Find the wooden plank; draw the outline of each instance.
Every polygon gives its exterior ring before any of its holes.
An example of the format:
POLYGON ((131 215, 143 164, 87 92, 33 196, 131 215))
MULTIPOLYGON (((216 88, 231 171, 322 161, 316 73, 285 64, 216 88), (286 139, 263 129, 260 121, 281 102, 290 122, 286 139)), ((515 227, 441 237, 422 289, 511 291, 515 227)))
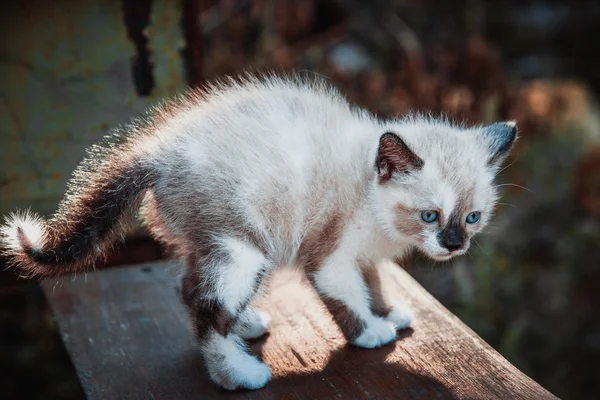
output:
POLYGON ((274 317, 270 333, 265 339, 252 343, 250 348, 272 368, 273 378, 266 388, 253 392, 230 393, 216 388, 208 379, 190 331, 186 314, 178 299, 174 282, 175 266, 167 267, 161 263, 108 270, 77 277, 43 282, 42 286, 53 308, 63 339, 75 365, 84 390, 90 399, 208 399, 225 397, 248 399, 546 399, 556 398, 514 367, 439 303, 403 270, 392 264, 385 266, 386 291, 405 299, 415 311, 416 320, 412 328, 402 331, 397 342, 379 349, 367 350, 348 346, 312 290, 302 283, 300 275, 291 271, 283 271, 274 278, 269 291, 258 303, 274 317))

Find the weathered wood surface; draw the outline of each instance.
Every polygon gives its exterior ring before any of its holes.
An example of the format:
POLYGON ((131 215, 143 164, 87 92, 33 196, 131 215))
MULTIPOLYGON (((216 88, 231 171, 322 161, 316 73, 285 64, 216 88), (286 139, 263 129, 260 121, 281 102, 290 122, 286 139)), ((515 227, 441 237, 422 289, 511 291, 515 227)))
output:
POLYGON ((405 299, 415 311, 416 320, 412 328, 402 331, 398 342, 375 350, 366 350, 348 346, 311 289, 301 283, 301 276, 285 270, 275 277, 269 290, 260 302, 273 318, 270 334, 266 338, 252 343, 250 348, 272 368, 273 379, 266 388, 253 392, 230 393, 216 388, 208 379, 187 323, 187 317, 176 293, 173 269, 160 263, 98 272, 76 277, 43 282, 43 287, 54 311, 63 339, 75 365, 82 385, 89 399, 210 399, 214 398, 269 399, 547 399, 556 398, 513 366, 441 305, 404 271, 391 263, 386 269, 387 290, 394 295, 405 299))

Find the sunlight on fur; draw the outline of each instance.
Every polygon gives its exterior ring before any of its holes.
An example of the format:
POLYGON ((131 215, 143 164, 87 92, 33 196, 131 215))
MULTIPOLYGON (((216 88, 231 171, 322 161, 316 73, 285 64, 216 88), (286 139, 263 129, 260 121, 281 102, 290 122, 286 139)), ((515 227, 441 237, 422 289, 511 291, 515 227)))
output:
POLYGON ((122 238, 139 209, 150 232, 184 263, 180 292, 213 382, 229 390, 261 388, 272 378, 268 366, 249 353, 242 339, 260 337, 268 328, 270 316, 247 307, 268 276, 280 265, 301 266, 349 343, 371 349, 396 340, 396 330, 406 328, 414 317, 406 305, 392 303, 381 291, 377 265, 416 249, 434 260, 444 261, 466 253, 473 237, 489 223, 498 197, 493 181, 518 134, 514 122, 498 123, 485 127, 465 127, 440 119, 415 115, 385 121, 349 104, 342 94, 322 81, 297 77, 247 77, 221 82, 168 103, 94 147, 76 171, 56 215, 47 221, 28 212, 10 215, 1 231, 4 252, 26 276, 55 276, 88 269, 122 238))

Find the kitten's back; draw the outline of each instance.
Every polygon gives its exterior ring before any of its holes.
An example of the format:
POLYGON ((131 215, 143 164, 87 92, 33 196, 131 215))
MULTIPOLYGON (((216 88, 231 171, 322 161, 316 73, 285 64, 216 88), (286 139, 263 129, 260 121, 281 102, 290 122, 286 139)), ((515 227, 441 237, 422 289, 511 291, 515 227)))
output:
POLYGON ((374 172, 369 160, 373 158, 379 130, 377 122, 365 112, 355 112, 342 96, 321 82, 308 83, 292 79, 273 78, 261 81, 255 80, 242 85, 233 84, 213 88, 203 100, 173 118, 158 134, 168 146, 154 162, 161 175, 153 190, 164 208, 162 214, 173 217, 175 225, 184 221, 214 221, 226 226, 245 225, 277 241, 286 248, 299 241, 311 222, 339 208, 349 210, 359 202, 367 181, 374 172))

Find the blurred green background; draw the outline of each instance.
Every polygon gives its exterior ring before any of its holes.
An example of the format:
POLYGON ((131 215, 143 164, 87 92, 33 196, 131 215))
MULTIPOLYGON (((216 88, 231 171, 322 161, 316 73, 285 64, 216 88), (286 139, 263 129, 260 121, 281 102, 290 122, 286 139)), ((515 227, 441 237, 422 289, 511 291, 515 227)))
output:
MULTIPOLYGON (((596 1, 445 1, 221 0, 59 0, 51 2, 24 0, 3 3, 0 18, 3 30, 0 59, 0 215, 27 206, 43 214, 52 214, 64 192, 66 180, 83 156, 85 148, 161 99, 225 74, 265 69, 313 71, 332 80, 356 103, 384 116, 401 115, 411 110, 427 110, 472 123, 517 119, 522 138, 498 181, 504 184, 501 203, 486 235, 481 235, 466 257, 442 266, 414 256, 403 266, 455 314, 519 368, 562 399, 594 399, 600 394, 600 209, 600 113, 595 99, 600 91, 600 57, 595 37, 600 37, 600 3, 596 1)), ((36 285, 26 285, 5 271, 0 280, 0 359, 3 370, 0 383, 8 398, 79 398, 83 396, 54 327, 44 299, 36 285)), ((147 244, 134 251, 130 244, 119 262, 159 257, 161 253, 147 244)))

